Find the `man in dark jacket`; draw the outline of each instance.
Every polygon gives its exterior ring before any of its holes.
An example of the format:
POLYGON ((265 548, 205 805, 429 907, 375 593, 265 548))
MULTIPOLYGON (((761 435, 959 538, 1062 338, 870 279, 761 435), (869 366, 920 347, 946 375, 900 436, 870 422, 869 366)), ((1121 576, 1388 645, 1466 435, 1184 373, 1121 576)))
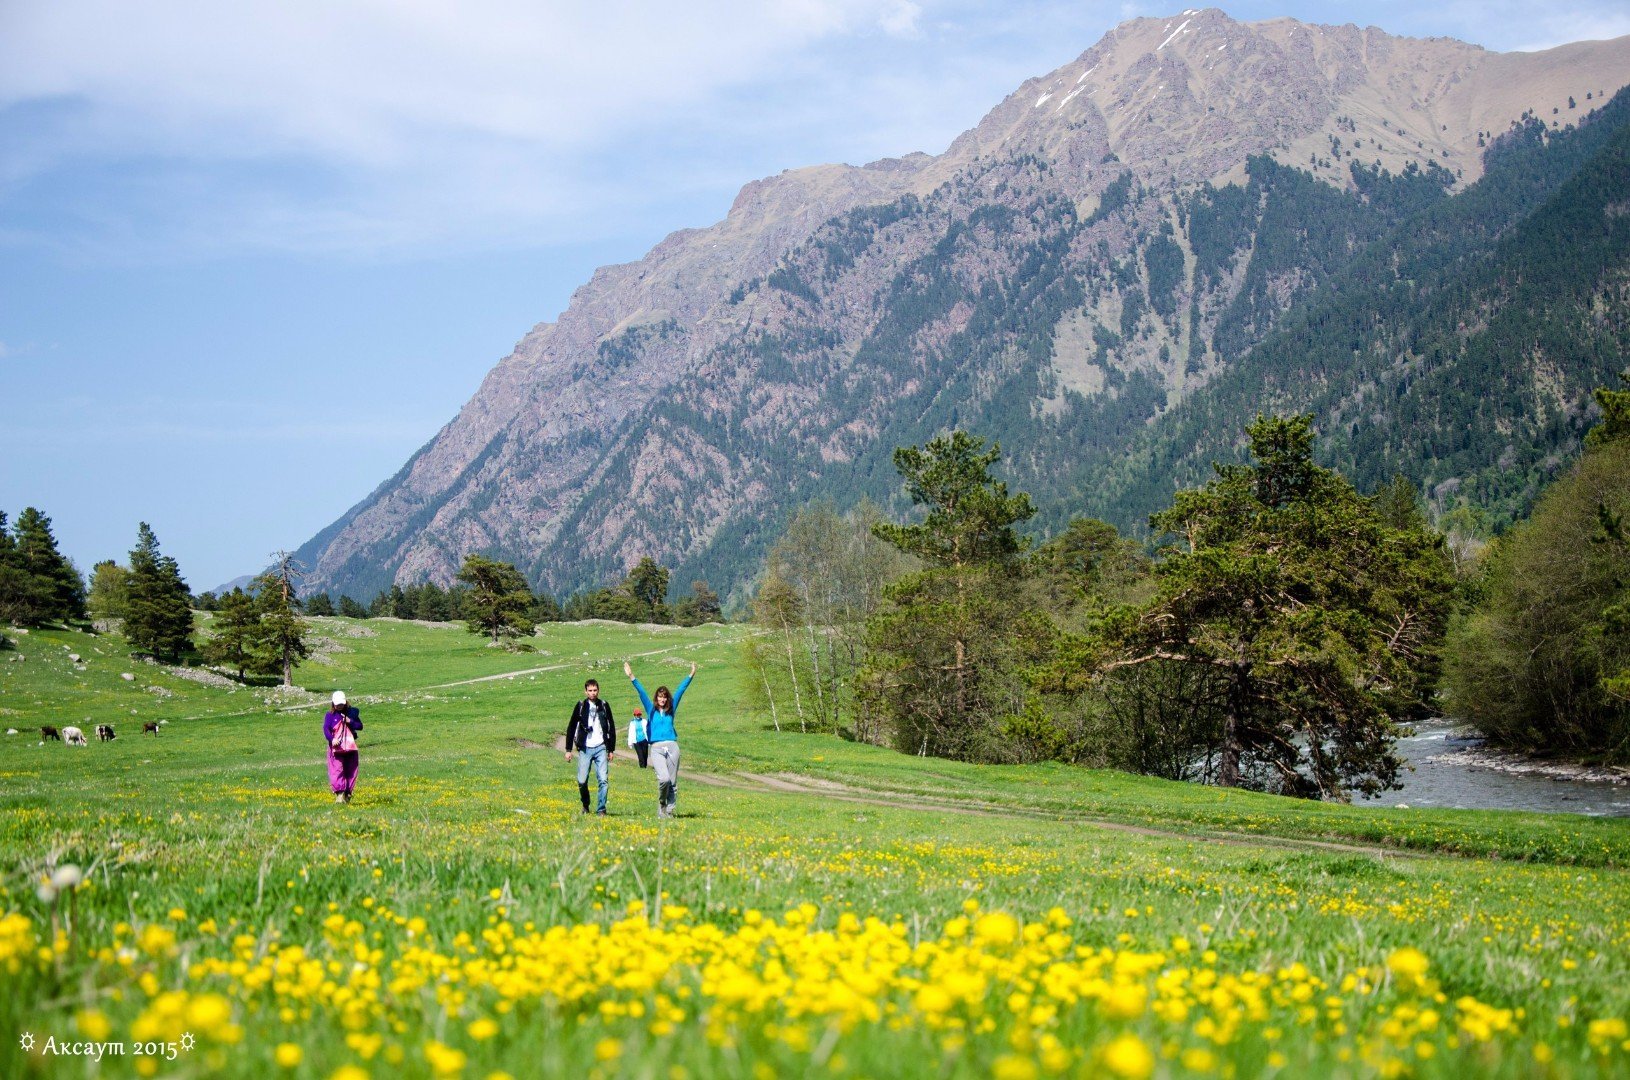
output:
POLYGON ((610 704, 600 699, 598 682, 591 678, 584 683, 585 697, 574 706, 565 737, 565 760, 571 761, 574 749, 577 755, 577 777, 583 814, 591 810, 587 779, 592 765, 598 782, 598 801, 596 813, 601 816, 607 814, 608 765, 615 751, 616 729, 610 704))

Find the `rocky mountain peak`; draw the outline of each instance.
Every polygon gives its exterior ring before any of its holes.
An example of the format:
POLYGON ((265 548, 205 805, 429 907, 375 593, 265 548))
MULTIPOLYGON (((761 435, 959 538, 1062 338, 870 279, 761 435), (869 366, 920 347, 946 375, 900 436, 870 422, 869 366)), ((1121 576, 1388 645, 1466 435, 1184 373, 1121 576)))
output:
MULTIPOLYGON (((707 382, 711 395, 685 405, 735 433, 730 394, 756 403, 749 419, 800 439, 795 413, 854 407, 826 397, 854 391, 844 365, 877 355, 912 364, 978 328, 977 308, 1011 292, 1013 304, 1036 302, 1003 275, 1035 273, 1036 260, 1087 285, 1091 299, 1045 332, 1054 347, 1051 382, 1023 407, 1054 418, 1083 398, 1121 394, 1110 370, 1158 372, 1159 395, 1171 402, 1215 373, 1226 354, 1211 341, 1247 283, 1246 262, 1229 257, 1197 279, 1200 254, 1173 201, 1203 185, 1244 184, 1248 159, 1262 154, 1338 189, 1356 185, 1353 169, 1423 172, 1460 190, 1482 175, 1485 147, 1526 117, 1563 127, 1630 80, 1630 39, 1581 43, 1534 54, 1496 54, 1452 39, 1402 39, 1371 27, 1310 25, 1287 19, 1242 24, 1214 8, 1126 21, 1072 61, 1017 88, 943 153, 795 169, 745 185, 720 223, 672 233, 637 262, 599 268, 556 321, 534 326, 458 414, 402 471, 300 550, 314 588, 369 592, 393 581, 450 580, 464 552, 485 551, 513 560, 549 587, 574 586, 647 554, 682 562, 718 542, 749 505, 765 513, 797 485, 700 431, 652 419, 679 386, 707 382), (880 343, 896 304, 958 291, 934 260, 940 249, 977 288, 905 335, 880 343), (716 477, 684 529, 654 530, 638 512, 683 489, 688 473, 716 477), (633 493, 586 544, 580 534, 595 487, 633 493), (1052 220, 1067 206, 1076 224, 1052 220)), ((1243 335, 1266 333, 1276 312, 1315 284, 1320 275, 1291 268, 1253 286, 1263 310, 1240 321, 1243 335)), ((820 436, 818 461, 853 464, 886 425, 856 416, 820 436)), ((993 370, 969 380, 985 396, 1000 382, 993 370)), ((981 362, 1012 365, 1012 353, 975 351, 981 362)), ((921 390, 922 377, 893 383, 902 394, 921 390)))

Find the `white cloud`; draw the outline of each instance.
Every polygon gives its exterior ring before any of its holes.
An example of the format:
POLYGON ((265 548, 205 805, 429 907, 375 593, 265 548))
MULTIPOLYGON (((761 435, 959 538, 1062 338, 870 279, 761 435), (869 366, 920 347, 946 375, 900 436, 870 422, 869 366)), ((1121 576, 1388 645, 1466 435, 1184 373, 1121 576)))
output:
MULTIPOLYGON (((370 254, 562 243, 616 234, 648 236, 673 227, 706 224, 745 180, 798 165, 939 150, 1027 77, 1042 74, 1087 49, 1120 18, 1179 11, 1127 0, 702 0, 686 5, 630 0, 593 4, 530 0, 255 0, 226 4, 203 0, 0 0, 0 247, 47 248, 82 261, 267 250, 370 254)), ((1630 32, 1630 14, 1598 0, 1536 12, 1527 0, 1453 1, 1429 11, 1400 0, 1293 2, 1288 9, 1240 0, 1239 19, 1288 13, 1309 20, 1374 22, 1400 33, 1455 33, 1497 48, 1630 32)))
POLYGON ((780 56, 824 37, 863 28, 878 5, 870 0, 783 0, 777 3, 709 0, 683 5, 615 1, 592 6, 480 0, 455 5, 329 0, 224 5, 194 0, 162 0, 136 5, 117 0, 26 0, 7 5, 0 29, 0 105, 53 100, 80 103, 107 120, 137 121, 125 138, 141 144, 172 142, 190 150, 206 134, 217 152, 256 156, 270 149, 317 150, 341 158, 383 165, 415 157, 425 136, 471 136, 565 147, 600 138, 608 122, 619 126, 643 112, 664 110, 772 69, 780 56))
POLYGON ((920 5, 909 0, 897 0, 879 16, 879 25, 889 34, 899 37, 915 37, 920 33, 919 23, 922 13, 920 5))
POLYGON ((454 5, 364 0, 304 0, 226 5, 196 0, 13 0, 0 6, 0 120, 9 151, 0 162, 0 198, 58 170, 84 176, 86 167, 121 167, 105 198, 82 198, 71 207, 80 229, 62 231, 53 221, 5 228, 8 239, 119 249, 161 237, 170 245, 326 249, 385 248, 543 231, 552 239, 569 238, 589 206, 602 211, 656 179, 640 173, 642 144, 686 124, 706 132, 710 110, 729 108, 729 95, 749 91, 773 101, 791 74, 810 71, 819 49, 834 42, 916 35, 923 8, 912 0, 710 0, 683 5, 627 0, 594 5, 480 0, 454 5))
POLYGON ((1540 51, 1575 41, 1606 40, 1630 34, 1630 12, 1599 10, 1537 13, 1534 18, 1521 20, 1522 37, 1516 37, 1509 47, 1512 51, 1540 51))

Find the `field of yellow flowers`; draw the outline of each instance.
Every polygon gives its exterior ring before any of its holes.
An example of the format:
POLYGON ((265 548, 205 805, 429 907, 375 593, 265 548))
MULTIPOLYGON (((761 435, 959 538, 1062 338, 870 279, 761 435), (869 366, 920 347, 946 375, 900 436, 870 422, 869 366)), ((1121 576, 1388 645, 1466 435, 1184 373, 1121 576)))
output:
POLYGON ((343 686, 364 709, 363 765, 355 802, 337 807, 325 786, 318 708, 303 698, 205 685, 115 657, 110 639, 36 632, 21 641, 28 663, 0 666, 0 721, 25 733, 0 742, 0 1076, 484 1077, 1630 1076, 1630 824, 1547 816, 1323 808, 1068 770, 957 770, 817 737, 778 736, 742 712, 734 630, 657 631, 587 626, 549 628, 536 654, 498 655, 459 630, 375 621, 348 638, 344 620, 323 620, 341 645, 299 675, 314 690, 343 686), (686 756, 677 821, 657 821, 652 776, 618 760, 608 819, 579 816, 573 773, 550 748, 585 674, 597 674, 620 713, 631 703, 619 666, 628 655, 649 684, 701 666, 680 718, 686 756), (747 767, 874 789, 977 798, 982 813, 950 813, 904 796, 891 806, 703 782, 747 767), (30 725, 116 721, 119 740, 82 749, 38 744, 30 725), (1161 826, 1159 836, 1095 828, 1096 818, 1161 826), (1346 842, 1347 850, 1306 846, 1309 835, 1346 842), (148 719, 167 719, 157 737, 136 734, 148 719))

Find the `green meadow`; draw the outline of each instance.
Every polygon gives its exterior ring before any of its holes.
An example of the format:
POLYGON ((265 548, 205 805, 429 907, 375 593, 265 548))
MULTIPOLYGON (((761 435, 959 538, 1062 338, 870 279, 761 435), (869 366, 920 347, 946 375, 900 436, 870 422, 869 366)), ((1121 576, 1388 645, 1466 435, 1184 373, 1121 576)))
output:
POLYGON ((1310 803, 1056 766, 992 767, 925 759, 772 726, 745 706, 740 627, 652 628, 599 623, 546 625, 527 654, 495 650, 457 626, 318 618, 319 654, 296 672, 305 694, 198 679, 131 659, 120 637, 45 630, 16 634, 1 661, 0 762, 0 1076, 486 1077, 1307 1076, 1611 1076, 1630 1072, 1630 822, 1559 815, 1384 809, 1310 803), (580 816, 573 770, 553 748, 586 676, 599 678, 622 726, 635 699, 620 669, 626 658, 649 689, 700 669, 681 707, 680 817, 659 823, 654 778, 618 752, 607 819, 580 816), (328 789, 319 721, 335 687, 363 710, 362 764, 354 803, 336 806, 328 789), (83 727, 89 747, 40 744, 39 725, 83 727), (96 743, 95 724, 114 723, 118 739, 96 743))

